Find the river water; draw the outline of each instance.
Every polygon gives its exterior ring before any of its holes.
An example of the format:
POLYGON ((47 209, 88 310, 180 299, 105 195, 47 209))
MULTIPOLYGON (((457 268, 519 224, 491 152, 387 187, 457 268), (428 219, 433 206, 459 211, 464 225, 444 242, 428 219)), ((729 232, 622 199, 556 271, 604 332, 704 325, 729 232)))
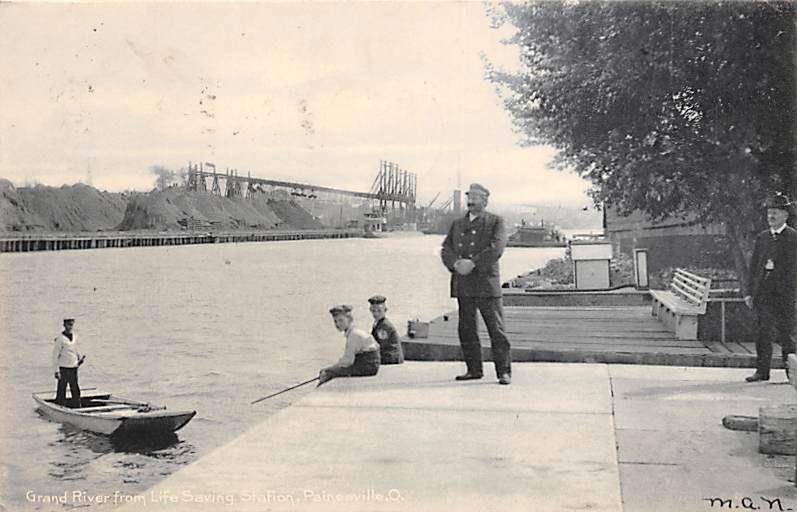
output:
MULTIPOLYGON (((381 239, 353 239, 0 254, 0 510, 61 510, 79 505, 97 509, 106 507, 71 501, 72 493, 82 491, 90 495, 135 495, 312 390, 311 385, 253 406, 249 401, 315 376, 319 368, 335 361, 343 349, 343 338, 334 328, 326 310, 335 303, 353 303, 356 323, 369 331, 371 322, 366 299, 375 292, 388 296, 389 315, 402 333, 409 318, 430 319, 456 306, 448 296, 448 274, 439 261, 440 236, 401 234, 381 239), (87 359, 80 371, 81 389, 92 387, 175 409, 197 409, 197 416, 172 439, 158 444, 121 445, 106 438, 47 421, 36 412, 30 393, 55 387, 50 368, 51 340, 60 330, 62 317, 76 317, 75 331, 87 359), (68 492, 71 500, 65 505, 29 501, 68 492)), ((501 261, 504 280, 561 255, 564 250, 509 248, 501 261)))

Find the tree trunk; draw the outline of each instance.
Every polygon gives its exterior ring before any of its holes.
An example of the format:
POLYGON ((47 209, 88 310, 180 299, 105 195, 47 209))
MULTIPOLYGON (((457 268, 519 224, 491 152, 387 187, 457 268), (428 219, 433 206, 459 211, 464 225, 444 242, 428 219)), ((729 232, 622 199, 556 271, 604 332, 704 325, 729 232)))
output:
POLYGON ((742 293, 744 296, 748 292, 747 287, 749 267, 749 261, 752 253, 753 237, 749 235, 750 231, 748 224, 750 222, 743 219, 731 219, 726 222, 726 233, 729 239, 734 263, 734 267, 740 282, 742 293))

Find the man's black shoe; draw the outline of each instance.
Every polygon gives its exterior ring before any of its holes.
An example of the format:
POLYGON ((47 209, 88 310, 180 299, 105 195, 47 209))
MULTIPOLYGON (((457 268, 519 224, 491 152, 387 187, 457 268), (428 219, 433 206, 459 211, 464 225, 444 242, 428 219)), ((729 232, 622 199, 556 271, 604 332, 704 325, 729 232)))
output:
POLYGON ((465 373, 466 374, 455 376, 455 380, 459 381, 474 380, 480 379, 482 378, 482 374, 474 374, 469 372, 465 373))
POLYGON ((763 376, 757 372, 745 379, 748 382, 767 381, 769 380, 769 376, 763 376))
POLYGON ((498 380, 499 384, 503 385, 507 385, 511 384, 511 377, 508 373, 504 373, 499 376, 498 380))

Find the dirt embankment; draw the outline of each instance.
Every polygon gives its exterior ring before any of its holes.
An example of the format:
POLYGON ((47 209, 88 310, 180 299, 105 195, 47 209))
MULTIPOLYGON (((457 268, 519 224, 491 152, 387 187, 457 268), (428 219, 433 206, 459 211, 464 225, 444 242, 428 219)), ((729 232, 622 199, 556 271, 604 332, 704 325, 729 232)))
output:
POLYGON ((19 232, 40 231, 65 232, 131 230, 181 230, 184 226, 225 230, 250 229, 320 229, 326 227, 294 201, 269 198, 265 196, 245 199, 224 198, 201 192, 189 192, 176 187, 162 191, 127 194, 102 192, 83 184, 58 187, 41 186, 16 188, 8 181, 0 179, 0 232, 19 232))
POLYGON ((264 196, 244 199, 234 198, 224 198, 201 192, 189 192, 176 188, 133 196, 128 203, 123 219, 118 228, 122 230, 152 229, 163 230, 180 229, 188 218, 200 225, 209 225, 221 230, 252 229, 320 229, 326 227, 293 201, 268 199, 264 196))
POLYGON ((118 225, 123 219, 126 203, 126 199, 123 194, 104 192, 84 184, 68 185, 60 187, 51 187, 39 185, 32 187, 15 188, 9 181, 0 179, 0 231, 11 232, 42 231, 70 232, 103 230, 118 225))

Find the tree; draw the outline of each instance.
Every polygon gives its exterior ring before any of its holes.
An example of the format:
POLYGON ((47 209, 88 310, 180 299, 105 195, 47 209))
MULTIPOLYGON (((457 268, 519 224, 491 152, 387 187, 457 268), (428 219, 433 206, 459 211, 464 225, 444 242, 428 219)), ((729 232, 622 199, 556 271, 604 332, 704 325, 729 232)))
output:
POLYGON ((524 144, 548 144, 559 150, 554 166, 572 169, 593 182, 593 198, 626 214, 638 208, 654 219, 669 217, 692 217, 702 223, 725 222, 739 276, 744 274, 753 236, 763 221, 761 204, 766 195, 779 190, 797 197, 797 169, 795 165, 795 4, 788 2, 542 2, 522 5, 508 4, 493 12, 496 24, 511 24, 517 30, 508 42, 520 47, 520 71, 504 71, 488 65, 488 77, 496 84, 524 144))

